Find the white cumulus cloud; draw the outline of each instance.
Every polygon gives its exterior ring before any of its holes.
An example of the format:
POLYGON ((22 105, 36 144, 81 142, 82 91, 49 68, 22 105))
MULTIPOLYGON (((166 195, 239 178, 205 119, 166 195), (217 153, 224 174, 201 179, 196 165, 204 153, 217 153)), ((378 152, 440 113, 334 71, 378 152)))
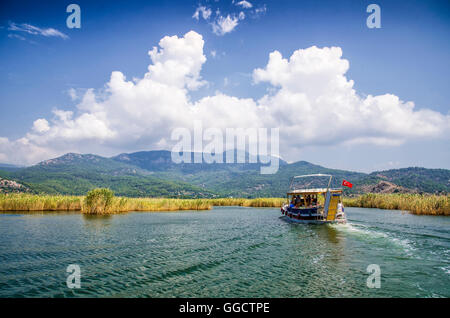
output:
POLYGON ((400 144, 409 138, 443 136, 450 128, 450 117, 428 109, 414 110, 414 102, 404 102, 394 95, 390 94, 375 96, 360 97, 353 88, 354 84, 353 80, 348 80, 345 74, 349 68, 349 62, 342 58, 342 51, 340 47, 318 48, 314 46, 307 49, 295 51, 289 59, 285 59, 278 51, 272 52, 269 57, 269 62, 265 68, 254 70, 253 77, 256 83, 261 82, 268 82, 280 89, 272 96, 265 96, 259 101, 260 105, 266 107, 271 115, 271 120, 281 120, 280 124, 287 128, 279 131, 287 138, 291 136, 298 136, 291 142, 300 146, 307 144, 327 144, 335 142, 385 144, 400 144))
POLYGON ((103 90, 88 89, 76 100, 78 104, 72 111, 54 110, 52 118, 38 118, 29 133, 17 140, 0 137, 0 161, 28 164, 69 152, 95 153, 103 155, 111 155, 126 151, 134 151, 146 149, 170 149, 174 142, 170 140, 171 132, 178 127, 192 128, 194 121, 200 120, 204 128, 213 127, 218 129, 255 127, 280 128, 280 146, 281 154, 310 145, 328 145, 337 143, 354 144, 389 144, 395 146, 410 139, 448 137, 450 130, 450 116, 427 109, 415 109, 414 103, 401 101, 397 96, 390 94, 362 97, 355 91, 353 81, 345 77, 350 63, 342 57, 342 50, 337 47, 312 47, 295 51, 289 58, 285 58, 277 51, 270 53, 267 64, 253 71, 254 83, 268 82, 273 92, 257 100, 231 96, 218 92, 195 101, 191 100, 190 93, 206 83, 201 77, 201 69, 206 60, 204 53, 204 40, 200 34, 191 31, 182 36, 167 36, 161 39, 158 46, 149 51, 151 62, 142 78, 130 80, 120 71, 113 71, 103 90))
POLYGON ((33 130, 34 130, 39 133, 43 133, 48 131, 50 129, 48 121, 45 119, 38 119, 34 121, 33 126, 33 130))

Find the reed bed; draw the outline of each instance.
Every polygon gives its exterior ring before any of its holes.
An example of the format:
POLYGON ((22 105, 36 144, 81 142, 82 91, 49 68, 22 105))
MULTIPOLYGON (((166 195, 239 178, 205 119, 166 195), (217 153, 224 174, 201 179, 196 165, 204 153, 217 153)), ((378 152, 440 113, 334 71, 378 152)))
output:
POLYGON ((212 208, 212 204, 206 199, 176 199, 154 198, 135 198, 113 197, 111 202, 107 208, 99 208, 95 202, 93 208, 86 204, 85 196, 40 195, 24 194, 0 194, 0 211, 80 211, 87 214, 105 214, 134 211, 167 211, 190 210, 207 210, 212 208))
POLYGON ((105 202, 87 202, 86 197, 82 196, 44 195, 22 194, 0 194, 0 211, 80 211, 87 214, 105 214, 135 211, 168 211, 191 210, 208 210, 215 206, 233 206, 256 207, 280 207, 286 200, 281 198, 258 198, 254 199, 234 198, 204 199, 179 199, 157 198, 140 198, 112 197, 111 202, 105 207, 105 202))
POLYGON ((209 199, 208 201, 211 205, 216 206, 234 206, 255 207, 280 207, 286 202, 286 198, 256 198, 252 199, 238 198, 219 198, 217 199, 209 199))
POLYGON ((344 206, 353 207, 376 208, 384 209, 409 211, 411 213, 419 215, 450 215, 450 195, 432 195, 410 194, 365 194, 355 198, 344 198, 344 206))
POLYGON ((121 212, 130 211, 168 211, 191 210, 208 210, 212 208, 212 206, 207 199, 177 199, 155 198, 126 198, 122 197, 120 198, 116 198, 115 202, 113 205, 117 206, 117 210, 121 212))
POLYGON ((9 194, 0 194, 0 211, 79 211, 82 209, 84 197, 80 196, 47 195, 39 195, 16 193, 9 194))
MULTIPOLYGON (((237 198, 195 199, 140 198, 113 197, 109 207, 103 211, 97 208, 89 209, 87 205, 85 196, 42 195, 24 194, 0 194, 0 211, 80 211, 87 214, 105 214, 135 211, 169 211, 192 210, 208 210, 215 206, 271 207, 280 207, 287 200, 283 198, 257 198, 253 199, 237 198)), ((365 194, 355 198, 344 198, 344 206, 353 207, 375 208, 408 211, 414 214, 431 215, 450 215, 450 195, 391 194, 365 194)))

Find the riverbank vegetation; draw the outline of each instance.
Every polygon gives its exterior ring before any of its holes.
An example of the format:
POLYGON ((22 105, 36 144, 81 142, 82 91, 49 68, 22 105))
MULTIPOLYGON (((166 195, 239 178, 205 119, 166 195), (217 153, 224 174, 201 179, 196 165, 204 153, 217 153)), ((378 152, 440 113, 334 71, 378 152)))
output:
POLYGON ((256 207, 280 207, 285 200, 281 198, 258 198, 254 199, 234 198, 204 199, 177 199, 155 198, 137 198, 115 197, 112 191, 108 189, 93 189, 85 196, 42 195, 24 194, 25 193, 6 194, 0 194, 0 211, 80 211, 87 214, 107 214, 134 211, 168 211, 191 210, 206 210, 210 209, 214 206, 233 206, 256 207))
POLYGON ((450 215, 450 195, 433 195, 411 194, 377 194, 369 193, 353 198, 344 198, 344 206, 351 207, 376 208, 384 209, 409 211, 411 213, 421 215, 450 215))
POLYGON ((216 199, 207 199, 208 203, 209 203, 213 206, 232 206, 255 207, 279 207, 283 206, 281 205, 287 202, 285 198, 256 198, 252 199, 238 198, 218 198, 216 199))
POLYGON ((190 210, 207 210, 212 208, 212 204, 206 199, 175 199, 153 198, 128 198, 111 196, 109 192, 104 189, 96 189, 89 192, 87 196, 38 195, 26 194, 0 194, 0 211, 80 211, 86 214, 107 214, 134 211, 167 211, 190 210))
MULTIPOLYGON (((116 197, 110 189, 93 189, 85 196, 37 195, 23 193, 7 194, 0 194, 0 211, 80 211, 87 214, 105 214, 135 211, 168 211, 191 210, 208 210, 215 206, 271 207, 277 208, 286 202, 286 198, 257 198, 253 199, 237 198, 195 199, 138 198, 116 197)), ((351 207, 377 208, 409 211, 414 214, 435 215, 450 215, 450 195, 393 194, 365 194, 354 198, 344 198, 344 206, 351 207)))

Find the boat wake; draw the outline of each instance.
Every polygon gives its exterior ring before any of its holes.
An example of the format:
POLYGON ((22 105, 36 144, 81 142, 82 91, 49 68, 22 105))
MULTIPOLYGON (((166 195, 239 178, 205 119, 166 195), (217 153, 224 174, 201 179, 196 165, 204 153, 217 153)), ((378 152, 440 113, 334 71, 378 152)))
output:
POLYGON ((370 243, 377 245, 384 245, 388 244, 401 249, 409 256, 413 256, 414 248, 411 241, 405 238, 398 237, 391 233, 384 232, 376 230, 364 225, 347 222, 346 224, 333 224, 329 225, 336 229, 336 230, 348 235, 355 237, 364 241, 370 241, 370 243))

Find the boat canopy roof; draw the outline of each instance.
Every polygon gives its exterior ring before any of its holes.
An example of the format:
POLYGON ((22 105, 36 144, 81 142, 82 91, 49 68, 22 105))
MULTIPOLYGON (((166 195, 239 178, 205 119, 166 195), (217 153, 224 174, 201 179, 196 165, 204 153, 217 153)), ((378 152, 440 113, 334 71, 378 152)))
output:
POLYGON ((288 195, 305 194, 316 194, 325 193, 329 191, 333 193, 342 193, 342 188, 331 188, 331 184, 333 176, 329 174, 309 174, 307 175, 301 175, 292 177, 288 192, 287 193, 288 195), (319 185, 321 183, 312 181, 308 182, 305 186, 301 187, 296 186, 295 181, 298 179, 307 178, 311 178, 313 179, 317 177, 329 177, 328 181, 326 185, 325 184, 319 185))
POLYGON ((328 174, 310 174, 306 175, 302 175, 292 177, 294 178, 298 178, 313 177, 320 177, 324 176, 328 177, 332 177, 332 175, 328 174))
MULTIPOLYGON (((313 188, 309 189, 303 189, 291 190, 287 192, 287 195, 307 194, 318 194, 325 193, 327 192, 327 188, 313 188)), ((334 189, 330 189, 328 190, 332 193, 342 193, 342 189, 338 188, 332 188, 334 189)))

